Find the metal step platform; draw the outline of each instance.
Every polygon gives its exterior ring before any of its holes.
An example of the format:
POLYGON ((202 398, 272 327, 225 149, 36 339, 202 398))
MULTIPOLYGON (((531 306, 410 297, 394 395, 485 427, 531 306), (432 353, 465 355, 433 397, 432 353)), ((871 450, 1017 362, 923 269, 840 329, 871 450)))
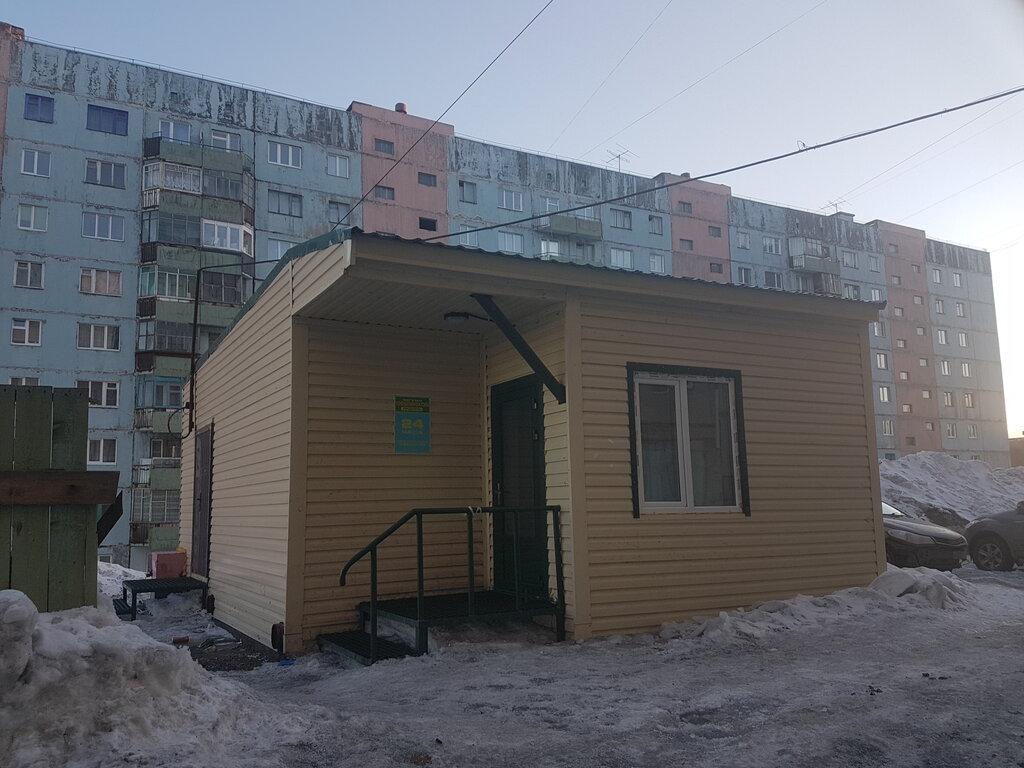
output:
MULTIPOLYGON (((373 663, 371 651, 371 638, 369 633, 358 630, 348 631, 319 635, 316 640, 317 646, 321 651, 334 653, 351 658, 365 665, 369 665, 373 663)), ((416 651, 402 644, 378 636, 376 643, 376 661, 391 659, 396 659, 417 655, 416 651)))

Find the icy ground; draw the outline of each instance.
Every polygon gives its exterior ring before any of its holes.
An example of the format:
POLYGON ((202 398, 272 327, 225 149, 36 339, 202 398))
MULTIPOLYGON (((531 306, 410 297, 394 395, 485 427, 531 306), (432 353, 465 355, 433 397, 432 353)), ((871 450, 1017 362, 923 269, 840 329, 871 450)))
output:
POLYGON ((40 616, 17 592, 0 592, 0 766, 7 768, 105 768, 112 766, 227 768, 361 766, 696 766, 818 768, 1024 766, 1024 661, 1020 653, 1024 625, 1024 570, 991 576, 966 567, 951 576, 924 569, 890 570, 869 588, 845 590, 823 598, 800 597, 663 629, 661 635, 561 644, 451 642, 425 657, 353 668, 321 653, 300 657, 293 666, 267 665, 253 672, 214 675, 196 666, 185 652, 147 637, 203 629, 209 617, 171 597, 164 613, 127 625, 103 610, 84 609, 40 616))

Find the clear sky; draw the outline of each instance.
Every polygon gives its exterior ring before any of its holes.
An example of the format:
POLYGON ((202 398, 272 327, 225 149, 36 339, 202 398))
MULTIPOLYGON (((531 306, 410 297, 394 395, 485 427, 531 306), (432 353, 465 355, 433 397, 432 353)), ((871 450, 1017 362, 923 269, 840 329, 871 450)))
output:
MULTIPOLYGON (((630 151, 621 169, 650 176, 662 171, 707 173, 1024 85, 1024 2, 1020 0, 700 0, 556 0, 445 119, 462 135, 601 164, 614 152, 630 151)), ((28 37, 236 81, 343 108, 355 100, 389 107, 402 100, 416 116, 435 118, 547 0, 501 3, 485 0, 410 0, 213 3, 182 0, 169 5, 117 0, 5 0, 0 19, 25 28, 28 37)), ((1024 434, 1024 170, 1024 98, 1023 94, 899 130, 717 179, 741 196, 827 213, 839 207, 866 222, 877 218, 925 229, 931 237, 990 250, 992 258, 1010 434, 1024 434)))

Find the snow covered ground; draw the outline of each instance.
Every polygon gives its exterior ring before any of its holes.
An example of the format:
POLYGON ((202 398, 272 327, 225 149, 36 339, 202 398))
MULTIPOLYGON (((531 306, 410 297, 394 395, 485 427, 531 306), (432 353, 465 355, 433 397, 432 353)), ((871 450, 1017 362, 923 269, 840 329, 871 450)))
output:
POLYGON ((847 590, 821 598, 802 597, 665 628, 660 635, 541 645, 523 642, 449 643, 425 657, 354 668, 322 653, 302 657, 292 666, 267 665, 250 673, 208 674, 185 653, 150 637, 207 625, 208 617, 183 603, 131 626, 105 610, 85 609, 38 616, 19 592, 0 592, 0 765, 9 768, 129 766, 219 768, 354 766, 784 766, 796 768, 891 766, 1024 766, 1024 668, 1019 651, 1024 628, 1024 570, 991 575, 963 568, 952 576, 925 569, 892 570, 868 588, 847 590))

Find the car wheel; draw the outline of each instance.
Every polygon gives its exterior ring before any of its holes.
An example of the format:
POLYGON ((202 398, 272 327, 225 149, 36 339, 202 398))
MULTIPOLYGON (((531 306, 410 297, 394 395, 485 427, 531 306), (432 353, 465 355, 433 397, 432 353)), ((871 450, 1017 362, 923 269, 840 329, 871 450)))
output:
POLYGON ((1007 571, 1012 569, 1014 562, 1009 548, 1003 540, 995 536, 986 536, 975 541, 971 548, 971 558, 979 569, 989 571, 1007 571))

